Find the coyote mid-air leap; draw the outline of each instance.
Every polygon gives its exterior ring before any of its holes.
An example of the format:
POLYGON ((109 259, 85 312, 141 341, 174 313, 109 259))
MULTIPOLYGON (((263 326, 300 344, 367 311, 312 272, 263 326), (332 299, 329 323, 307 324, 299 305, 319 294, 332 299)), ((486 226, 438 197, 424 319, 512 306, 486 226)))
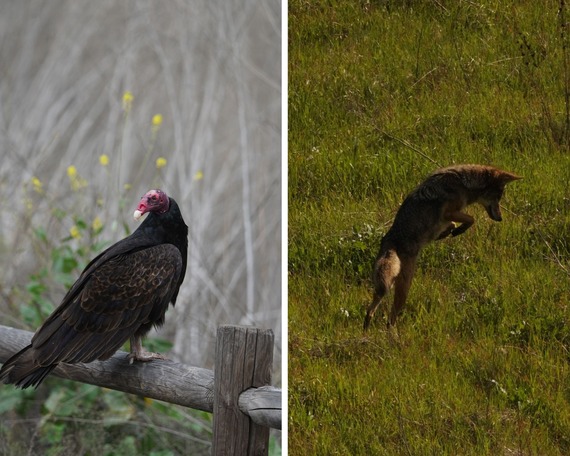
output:
POLYGON ((388 320, 388 325, 393 325, 404 306, 415 270, 416 261, 421 249, 429 242, 464 233, 474 222, 474 218, 462 211, 470 204, 479 203, 485 208, 490 218, 495 221, 502 221, 499 203, 506 184, 521 178, 513 174, 490 166, 478 165, 456 165, 437 170, 407 196, 398 211, 392 226, 382 239, 380 249, 374 264, 373 280, 374 288, 373 300, 368 308, 364 323, 365 331, 382 299, 394 285, 394 302, 388 320))

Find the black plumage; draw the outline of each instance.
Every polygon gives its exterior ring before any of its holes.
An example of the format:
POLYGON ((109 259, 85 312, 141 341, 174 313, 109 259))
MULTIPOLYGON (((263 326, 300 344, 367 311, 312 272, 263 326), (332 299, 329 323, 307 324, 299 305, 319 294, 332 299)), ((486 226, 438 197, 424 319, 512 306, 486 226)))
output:
POLYGON ((153 326, 157 327, 163 325, 169 302, 174 305, 186 272, 188 239, 188 229, 182 217, 177 203, 160 190, 151 190, 144 195, 135 212, 136 219, 148 212, 147 218, 131 235, 111 246, 91 261, 64 297, 61 303, 36 332, 30 344, 7 361, 0 370, 0 382, 12 383, 19 387, 38 386, 59 363, 87 363, 97 359, 104 360, 112 356, 127 340, 131 341, 130 360, 146 361, 164 357, 159 354, 146 352, 142 347, 141 340, 153 326))

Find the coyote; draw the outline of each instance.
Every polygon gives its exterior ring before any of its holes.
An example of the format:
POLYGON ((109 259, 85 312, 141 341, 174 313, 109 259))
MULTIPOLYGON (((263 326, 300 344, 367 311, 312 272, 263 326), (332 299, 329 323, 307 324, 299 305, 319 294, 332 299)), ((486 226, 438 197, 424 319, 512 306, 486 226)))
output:
POLYGON ((522 178, 511 173, 490 166, 478 165, 456 165, 437 170, 407 196, 398 211, 392 226, 382 239, 380 249, 375 261, 373 275, 374 292, 372 302, 368 308, 364 322, 365 331, 382 299, 395 284, 394 301, 388 320, 388 326, 394 325, 404 306, 415 270, 416 261, 420 251, 429 242, 464 233, 474 222, 474 218, 462 211, 470 204, 479 203, 485 208, 489 217, 495 221, 501 221, 502 217, 499 204, 505 185, 510 182, 522 178))

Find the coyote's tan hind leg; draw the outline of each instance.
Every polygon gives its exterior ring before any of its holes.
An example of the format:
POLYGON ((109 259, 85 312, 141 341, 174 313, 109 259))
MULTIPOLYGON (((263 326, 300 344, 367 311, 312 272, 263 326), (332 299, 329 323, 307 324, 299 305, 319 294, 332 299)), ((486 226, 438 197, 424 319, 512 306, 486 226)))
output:
POLYGON ((375 266, 373 278, 374 286, 374 294, 372 303, 368 307, 366 316, 364 322, 364 330, 367 330, 374 314, 379 306, 381 300, 389 291, 392 287, 396 278, 400 271, 400 261, 395 251, 396 250, 388 250, 378 259, 375 266))
POLYGON ((366 331, 368 328, 371 320, 378 307, 383 296, 380 296, 374 292, 373 300, 371 304, 368 308, 366 316, 364 322, 364 330, 366 331))
POLYGON ((396 277, 394 287, 394 301, 388 322, 388 326, 394 325, 398 316, 402 311, 405 304, 414 274, 415 270, 415 258, 409 259, 401 260, 401 265, 400 274, 396 277))

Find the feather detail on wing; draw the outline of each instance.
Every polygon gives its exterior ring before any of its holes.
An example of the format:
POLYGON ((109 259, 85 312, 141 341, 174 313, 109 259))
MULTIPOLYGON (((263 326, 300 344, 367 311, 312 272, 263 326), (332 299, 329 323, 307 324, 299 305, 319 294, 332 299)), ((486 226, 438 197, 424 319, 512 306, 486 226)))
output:
POLYGON ((177 248, 170 244, 163 244, 112 258, 100 265, 84 280, 82 288, 70 298, 69 302, 64 301, 60 307, 42 326, 36 333, 32 341, 33 358, 41 365, 47 365, 59 362, 88 362, 98 359, 106 359, 122 346, 139 327, 162 318, 175 292, 182 267, 182 258, 177 248))

